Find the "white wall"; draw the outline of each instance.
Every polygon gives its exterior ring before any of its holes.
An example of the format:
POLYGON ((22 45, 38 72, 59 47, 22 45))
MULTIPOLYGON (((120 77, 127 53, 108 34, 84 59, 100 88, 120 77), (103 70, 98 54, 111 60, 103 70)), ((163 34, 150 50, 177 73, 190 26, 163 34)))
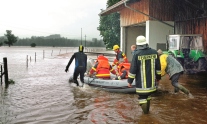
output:
MULTIPOLYGON (((146 21, 146 38, 148 42, 150 47, 157 50, 157 43, 166 43, 166 36, 172 34, 174 34, 174 28, 167 25, 161 22, 157 21, 146 21)), ((170 21, 167 21, 169 22, 165 22, 171 25, 174 25, 174 22, 170 21)))

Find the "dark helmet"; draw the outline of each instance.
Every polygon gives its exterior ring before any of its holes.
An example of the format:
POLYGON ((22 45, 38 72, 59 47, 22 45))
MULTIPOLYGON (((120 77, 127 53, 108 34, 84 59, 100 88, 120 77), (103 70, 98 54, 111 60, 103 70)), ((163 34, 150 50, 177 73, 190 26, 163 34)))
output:
POLYGON ((84 48, 84 46, 80 45, 79 48, 79 52, 83 52, 84 48))

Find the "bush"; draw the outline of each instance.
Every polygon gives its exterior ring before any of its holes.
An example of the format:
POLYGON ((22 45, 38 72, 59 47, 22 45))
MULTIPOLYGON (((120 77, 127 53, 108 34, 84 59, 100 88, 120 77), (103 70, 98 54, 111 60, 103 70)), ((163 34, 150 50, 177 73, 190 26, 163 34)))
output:
POLYGON ((2 44, 4 43, 0 42, 0 46, 4 45, 2 44))
POLYGON ((31 43, 30 47, 31 46, 32 47, 36 47, 36 44, 35 43, 31 43))
POLYGON ((10 84, 15 84, 15 81, 13 79, 9 79, 8 82, 10 84))

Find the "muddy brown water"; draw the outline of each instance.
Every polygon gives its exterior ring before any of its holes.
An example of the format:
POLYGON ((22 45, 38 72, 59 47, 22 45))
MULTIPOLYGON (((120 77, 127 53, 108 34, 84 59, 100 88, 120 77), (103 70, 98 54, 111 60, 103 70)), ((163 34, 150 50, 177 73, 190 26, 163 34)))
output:
POLYGON ((86 85, 83 88, 77 87, 73 84, 68 83, 68 79, 73 73, 74 62, 69 69, 69 73, 64 72, 67 63, 72 53, 76 51, 76 48, 44 48, 39 47, 35 48, 23 47, 0 47, 0 62, 3 62, 3 57, 7 57, 8 65, 9 79, 15 80, 15 84, 10 85, 7 89, 2 85, 0 91, 1 92, 0 99, 0 124, 70 124, 207 124, 207 86, 206 75, 182 75, 179 82, 188 89, 190 90, 194 97, 193 99, 189 99, 184 93, 173 94, 174 89, 167 77, 163 77, 159 85, 159 89, 152 97, 150 109, 150 113, 146 115, 142 113, 141 108, 137 105, 137 94, 129 94, 113 93, 90 87, 86 85), (31 60, 26 68, 26 56, 31 56, 31 60), (35 51, 37 55, 36 62, 34 60, 34 55, 35 51), (43 49, 45 50, 45 57, 43 60, 43 49), (71 52, 69 53, 63 53, 63 51, 71 52), (53 55, 50 54, 53 49, 53 55), (61 56, 59 54, 61 49, 61 56))

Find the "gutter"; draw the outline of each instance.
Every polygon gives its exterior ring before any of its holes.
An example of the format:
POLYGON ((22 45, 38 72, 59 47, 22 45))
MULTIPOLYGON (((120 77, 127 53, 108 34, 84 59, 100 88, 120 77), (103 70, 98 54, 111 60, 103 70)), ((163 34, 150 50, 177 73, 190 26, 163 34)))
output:
POLYGON ((136 10, 128 6, 127 6, 126 2, 130 0, 125 0, 124 3, 126 8, 127 8, 133 11, 140 13, 153 19, 167 25, 174 28, 174 25, 171 25, 167 23, 153 17, 138 10, 136 10))

